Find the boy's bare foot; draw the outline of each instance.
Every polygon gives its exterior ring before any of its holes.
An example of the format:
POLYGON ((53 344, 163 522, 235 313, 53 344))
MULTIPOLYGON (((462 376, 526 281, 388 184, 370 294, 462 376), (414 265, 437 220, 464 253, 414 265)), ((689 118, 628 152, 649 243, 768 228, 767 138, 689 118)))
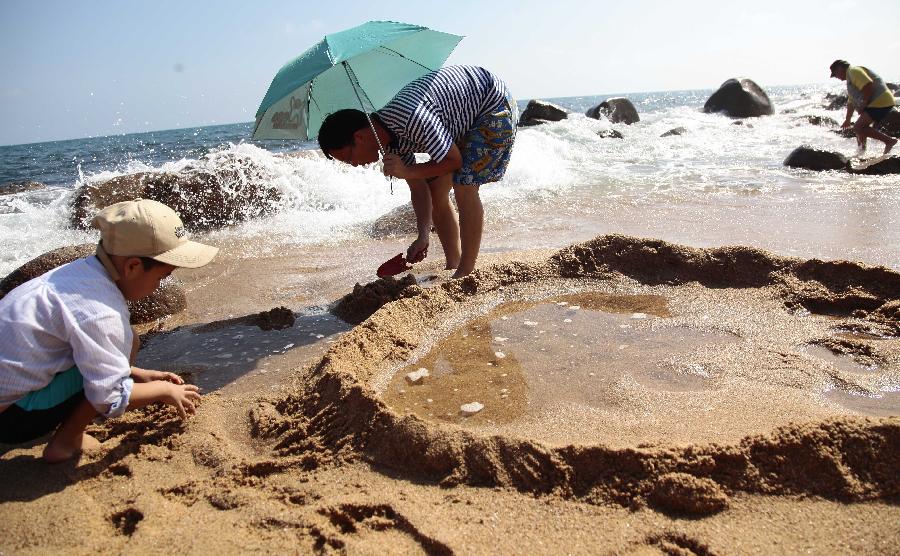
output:
POLYGON ((892 140, 886 143, 885 148, 883 152, 884 155, 887 155, 898 142, 898 138, 893 138, 892 140))
POLYGON ((43 459, 50 464, 61 463, 70 459, 79 453, 84 452, 88 452, 99 448, 101 443, 97 439, 85 433, 73 443, 66 442, 54 436, 45 448, 43 452, 43 459))

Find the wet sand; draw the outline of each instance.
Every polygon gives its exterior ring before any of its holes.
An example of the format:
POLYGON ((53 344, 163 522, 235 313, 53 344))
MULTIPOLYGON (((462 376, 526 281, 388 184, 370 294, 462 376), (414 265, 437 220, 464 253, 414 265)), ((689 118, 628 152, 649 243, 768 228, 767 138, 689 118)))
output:
POLYGON ((9 553, 184 552, 511 553, 729 554, 734 553, 890 553, 900 542, 900 402, 900 274, 882 267, 792 259, 748 248, 702 250, 614 235, 562 250, 486 253, 475 276, 451 282, 436 262, 416 267, 417 282, 375 289, 359 278, 391 256, 402 241, 377 241, 339 263, 330 249, 272 252, 259 245, 228 244, 229 253, 208 268, 181 274, 189 297, 189 311, 158 325, 139 355, 139 364, 183 371, 207 393, 196 417, 182 422, 167 408, 147 408, 90 429, 104 444, 78 461, 51 467, 38 461, 42 444, 6 449, 0 457, 0 472, 7 478, 0 487, 0 551, 9 553), (256 313, 289 306, 296 320, 288 328, 261 330, 256 313), (348 293, 343 312, 364 322, 353 328, 327 312, 332 303, 348 293), (405 375, 425 366, 431 375, 411 385, 405 375), (485 407, 467 418, 458 407, 475 400, 485 407), (390 303, 370 317, 372 295, 390 303))

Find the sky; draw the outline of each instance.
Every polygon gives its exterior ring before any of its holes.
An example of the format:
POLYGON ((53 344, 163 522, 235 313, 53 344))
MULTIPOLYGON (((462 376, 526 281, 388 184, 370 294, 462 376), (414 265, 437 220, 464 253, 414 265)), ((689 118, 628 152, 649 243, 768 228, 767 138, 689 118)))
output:
POLYGON ((446 63, 483 65, 504 79, 517 99, 544 98, 685 89, 714 89, 731 77, 750 77, 762 86, 828 82, 828 65, 837 57, 872 68, 890 82, 900 80, 900 35, 900 0, 761 0, 737 3, 720 0, 603 0, 506 1, 458 0, 443 2, 261 0, 251 1, 211 0, 0 0, 0 145, 14 144, 251 121, 277 69, 328 34, 371 20, 403 21, 466 36, 446 63))

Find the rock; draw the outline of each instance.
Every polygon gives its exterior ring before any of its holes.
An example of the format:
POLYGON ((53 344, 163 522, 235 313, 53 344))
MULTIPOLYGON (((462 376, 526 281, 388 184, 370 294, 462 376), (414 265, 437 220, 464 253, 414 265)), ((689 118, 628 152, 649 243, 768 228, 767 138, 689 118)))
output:
POLYGON ((424 378, 430 376, 429 370, 423 367, 417 370, 406 374, 406 381, 412 385, 416 384, 420 384, 424 378))
MULTIPOLYGON (((96 244, 83 244, 76 246, 69 246, 56 249, 32 259, 5 277, 0 283, 0 298, 19 285, 57 267, 75 260, 93 255, 96 249, 96 244)), ((171 280, 166 280, 148 297, 136 302, 129 302, 129 308, 131 315, 131 324, 141 324, 183 311, 186 307, 186 297, 183 287, 171 280)))
POLYGON ((525 110, 521 113, 518 125, 524 127, 533 125, 537 125, 548 122, 560 121, 568 118, 568 113, 564 108, 548 102, 540 100, 531 100, 527 105, 525 110))
POLYGON ((370 227, 370 236, 377 239, 382 239, 388 237, 393 237, 399 235, 413 235, 417 233, 417 224, 416 215, 410 202, 393 209, 375 220, 370 227))
POLYGON ((850 171, 855 174, 872 175, 879 175, 900 174, 900 156, 891 156, 889 157, 874 163, 862 169, 855 169, 851 166, 850 171))
POLYGON ((670 130, 660 135, 660 137, 679 136, 687 133, 687 129, 683 127, 677 127, 670 130))
POLYGON ((187 304, 185 291, 181 285, 171 279, 163 281, 160 285, 149 297, 133 302, 129 302, 130 319, 131 324, 141 324, 151 322, 161 318, 181 312, 186 308, 187 304))
POLYGON ((804 121, 812 125, 821 126, 838 127, 839 123, 832 118, 814 115, 803 116, 797 119, 800 121, 804 121))
POLYGON ((597 131, 597 135, 602 138, 624 139, 622 134, 616 130, 612 129, 605 130, 597 131))
POLYGON ((471 416, 476 414, 485 408, 482 403, 476 401, 471 403, 460 405, 460 412, 465 416, 471 416))
POLYGON ((712 94, 705 104, 703 109, 704 113, 722 113, 733 118, 755 117, 773 114, 774 110, 770 100, 765 91, 752 80, 745 78, 733 78, 724 82, 717 91, 712 94))
POLYGON ((25 181, 21 181, 11 182, 0 185, 0 195, 7 195, 45 188, 46 187, 43 183, 27 180, 25 181))
POLYGON ((829 170, 845 170, 849 168, 849 161, 846 156, 838 153, 821 150, 806 146, 801 146, 791 152, 784 162, 784 166, 818 171, 829 170))
POLYGON ((25 282, 41 275, 57 267, 80 258, 84 258, 93 255, 96 249, 96 244, 83 244, 75 246, 66 246, 47 252, 27 262, 6 276, 0 283, 0 298, 4 297, 11 290, 25 282))
POLYGON ((600 119, 601 114, 605 116, 611 123, 620 123, 631 124, 639 121, 639 117, 636 109, 632 103, 627 99, 623 97, 617 97, 608 99, 587 111, 585 116, 595 119, 600 119))
POLYGON ((117 177, 107 181, 85 185, 75 195, 72 206, 72 225, 80 229, 87 229, 94 214, 101 209, 114 203, 139 198, 157 200, 178 212, 186 228, 195 232, 221 228, 273 212, 282 193, 270 183, 275 178, 250 158, 242 158, 230 153, 213 153, 199 167, 187 167, 179 172, 147 172, 117 177))

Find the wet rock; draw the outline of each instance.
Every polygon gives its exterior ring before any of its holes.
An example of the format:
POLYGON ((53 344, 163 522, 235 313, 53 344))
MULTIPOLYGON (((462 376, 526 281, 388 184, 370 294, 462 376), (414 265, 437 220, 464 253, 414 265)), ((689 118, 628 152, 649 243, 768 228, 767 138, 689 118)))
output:
MULTIPOLYGON (((0 298, 19 285, 57 267, 75 260, 94 255, 96 248, 96 244, 83 244, 75 246, 68 246, 56 249, 35 258, 13 271, 0 282, 0 298)), ((136 302, 129 302, 129 308, 131 315, 131 324, 141 324, 183 311, 186 307, 186 297, 183 287, 173 280, 166 280, 150 296, 136 302)))
POLYGON ((597 135, 601 138, 608 139, 606 138, 619 139, 624 139, 622 134, 616 130, 612 129, 605 130, 597 131, 597 135))
POLYGON ((542 124, 548 122, 560 121, 568 118, 568 112, 563 108, 555 104, 540 100, 531 100, 527 105, 525 110, 521 113, 518 125, 522 127, 542 124))
POLYGON ((839 123, 832 118, 814 115, 806 115, 797 119, 800 121, 804 121, 812 125, 821 126, 834 127, 838 127, 839 123))
POLYGON ((46 186, 42 183, 28 180, 26 181, 21 181, 11 182, 0 185, 0 195, 7 195, 40 189, 44 189, 46 186))
POLYGON ((839 153, 827 151, 806 146, 801 146, 791 152, 789 156, 784 160, 784 165, 793 168, 800 168, 817 171, 832 170, 845 170, 849 168, 849 161, 846 156, 839 153))
POLYGON ((724 82, 719 89, 712 94, 705 104, 703 109, 704 113, 722 113, 733 118, 755 117, 773 114, 773 107, 767 93, 753 81, 746 78, 733 78, 724 82))
POLYGON ((280 306, 267 311, 263 311, 255 315, 254 322, 260 329, 265 331, 276 330, 280 330, 293 327, 295 320, 294 313, 286 307, 280 306))
POLYGON ((850 167, 850 172, 855 174, 872 175, 879 175, 900 174, 900 156, 891 156, 860 169, 850 167))
POLYGON ((183 311, 187 305, 186 295, 183 287, 176 281, 169 279, 162 282, 158 288, 149 296, 143 299, 129 303, 130 318, 131 324, 141 324, 151 322, 183 311))
POLYGON ((11 290, 25 282, 41 275, 52 269, 80 258, 84 258, 93 255, 96 249, 96 244, 81 244, 83 245, 61 247, 43 254, 27 262, 6 276, 0 283, 0 298, 4 297, 11 290))
POLYGON ((875 125, 875 128, 893 137, 900 137, 900 112, 896 108, 888 114, 882 121, 875 125))
POLYGON ((594 119, 600 119, 601 115, 605 116, 611 123, 621 123, 630 124, 638 122, 640 119, 636 109, 631 101, 623 97, 617 97, 608 99, 596 106, 588 110, 585 115, 594 119))
POLYGON ((88 184, 79 189, 73 200, 71 221, 73 226, 80 229, 87 229, 94 214, 101 209, 114 203, 139 198, 157 200, 178 212, 187 229, 195 232, 221 228, 274 212, 281 197, 281 192, 270 184, 274 177, 251 159, 239 157, 230 153, 210 155, 196 166, 185 168, 178 172, 147 172, 117 177, 103 182, 88 184))
POLYGON ((716 482, 707 478, 700 478, 684 473, 669 473, 660 477, 654 486, 649 498, 650 503, 657 508, 669 513, 694 515, 695 516, 709 515, 720 512, 728 507, 728 497, 716 482))
MULTIPOLYGON (((829 93, 825 95, 823 107, 828 110, 837 110, 846 108, 848 101, 848 97, 846 92, 842 92, 838 93, 829 93)), ((895 97, 900 93, 900 84, 894 83, 886 83, 887 87, 892 91, 895 97)))
POLYGON ((370 236, 377 239, 381 239, 401 235, 413 235, 417 233, 417 222, 415 213, 411 204, 409 203, 397 207, 375 220, 370 228, 370 236))
POLYGON ((687 129, 683 127, 677 127, 670 130, 660 135, 660 137, 679 136, 687 133, 687 129))

